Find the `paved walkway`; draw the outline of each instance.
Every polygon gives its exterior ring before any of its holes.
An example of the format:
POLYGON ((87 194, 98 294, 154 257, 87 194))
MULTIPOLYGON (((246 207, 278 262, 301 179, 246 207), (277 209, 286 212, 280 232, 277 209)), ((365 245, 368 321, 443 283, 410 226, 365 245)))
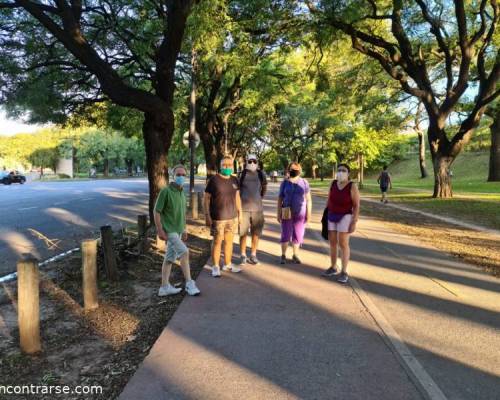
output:
MULTIPOLYGON (((377 221, 362 219, 359 232, 353 237, 352 286, 342 286, 318 275, 329 263, 325 246, 318 238, 319 214, 325 199, 316 199, 315 221, 308 232, 302 255, 304 265, 279 265, 278 227, 274 220, 274 201, 266 200, 268 225, 262 242, 261 265, 247 267, 242 274, 224 273, 222 279, 212 279, 205 270, 197 280, 203 295, 185 299, 122 394, 119 400, 162 399, 385 399, 499 399, 500 363, 497 350, 500 346, 500 285, 498 280, 401 235, 389 231, 377 221)), ((267 196, 274 200, 275 189, 267 196)))

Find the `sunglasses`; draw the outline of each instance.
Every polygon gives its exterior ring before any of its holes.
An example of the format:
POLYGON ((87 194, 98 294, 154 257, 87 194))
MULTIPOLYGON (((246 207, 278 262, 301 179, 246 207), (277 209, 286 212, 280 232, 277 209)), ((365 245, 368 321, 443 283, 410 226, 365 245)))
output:
POLYGON ((248 160, 247 163, 250 164, 257 164, 257 161, 255 160, 248 160))

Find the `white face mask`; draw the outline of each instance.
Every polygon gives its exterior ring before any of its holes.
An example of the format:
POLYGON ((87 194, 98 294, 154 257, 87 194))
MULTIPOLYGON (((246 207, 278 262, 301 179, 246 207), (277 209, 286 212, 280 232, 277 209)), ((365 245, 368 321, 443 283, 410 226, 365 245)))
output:
POLYGON ((250 171, 256 171, 258 166, 256 163, 247 163, 246 165, 246 169, 250 171))
POLYGON ((337 180, 340 182, 344 182, 348 180, 348 173, 346 172, 340 171, 342 172, 337 172, 336 177, 337 175, 337 180))

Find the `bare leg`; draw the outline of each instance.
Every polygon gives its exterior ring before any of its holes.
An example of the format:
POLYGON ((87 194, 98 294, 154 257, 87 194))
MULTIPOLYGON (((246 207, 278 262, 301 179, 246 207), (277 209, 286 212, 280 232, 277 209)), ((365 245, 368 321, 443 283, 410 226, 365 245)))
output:
POLYGON ((251 255, 256 256, 258 247, 259 239, 259 235, 257 234, 252 234, 252 242, 251 255))
POLYGON ((213 242, 212 253, 212 257, 213 265, 216 266, 220 266, 220 262, 222 243, 223 239, 222 235, 217 234, 214 238, 213 242))
POLYGON ((180 259, 180 263, 183 274, 186 282, 192 280, 190 271, 189 256, 189 249, 180 259))
POLYGON ((240 253, 242 256, 246 255, 247 237, 246 233, 245 235, 240 236, 240 253))
POLYGON ((227 265, 231 264, 232 260, 233 246, 233 233, 231 230, 230 232, 226 232, 224 235, 224 247, 225 265, 227 265))
POLYGON ((161 286, 165 286, 169 284, 169 279, 171 272, 172 267, 172 263, 165 260, 164 259, 162 266, 162 279, 161 286))
POLYGON ((300 244, 293 244, 293 255, 298 257, 300 246, 300 244))
POLYGON ((338 249, 338 232, 336 231, 329 231, 328 234, 329 234, 330 252, 331 263, 331 267, 335 268, 337 263, 338 249))
POLYGON ((341 232, 339 234, 339 243, 341 251, 342 269, 342 273, 347 273, 348 264, 350 257, 350 253, 349 240, 350 234, 341 232))
POLYGON ((284 256, 286 255, 286 251, 288 246, 288 242, 283 242, 285 243, 281 243, 282 255, 284 256))

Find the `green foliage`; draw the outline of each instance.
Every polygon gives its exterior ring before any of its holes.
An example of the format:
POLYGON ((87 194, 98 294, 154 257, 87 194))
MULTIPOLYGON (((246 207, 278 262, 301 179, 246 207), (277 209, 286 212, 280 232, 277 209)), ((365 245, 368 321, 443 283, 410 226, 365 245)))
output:
POLYGON ((105 162, 114 167, 128 166, 129 170, 135 165, 144 166, 145 160, 145 152, 142 140, 134 136, 128 138, 116 131, 94 127, 82 127, 80 128, 57 128, 45 129, 32 134, 21 134, 10 137, 0 137, 0 167, 7 167, 12 168, 21 165, 26 169, 33 167, 50 168, 54 171, 59 158, 70 158, 75 154, 76 170, 87 171, 92 166, 103 169, 105 162))

